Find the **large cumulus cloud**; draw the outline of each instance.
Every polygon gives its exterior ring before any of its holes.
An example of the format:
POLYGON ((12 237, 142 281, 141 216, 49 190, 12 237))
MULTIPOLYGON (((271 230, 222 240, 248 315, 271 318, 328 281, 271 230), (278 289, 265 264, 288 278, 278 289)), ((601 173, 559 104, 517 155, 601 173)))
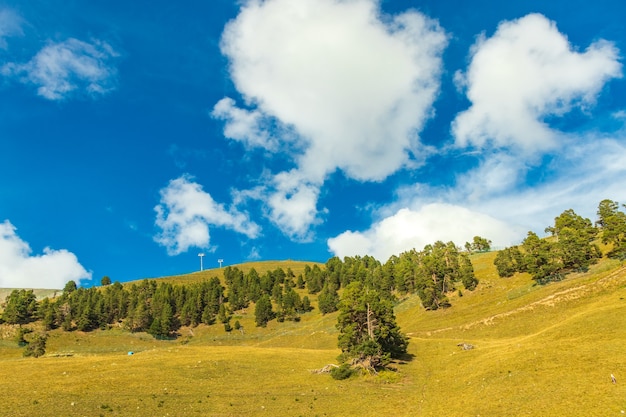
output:
POLYGON ((225 135, 250 147, 262 147, 269 150, 297 149, 292 156, 296 168, 278 173, 267 182, 266 202, 270 219, 288 235, 303 238, 316 221, 319 190, 328 174, 340 169, 350 178, 360 181, 381 181, 422 154, 418 135, 425 122, 433 114, 432 105, 439 88, 442 51, 448 39, 437 22, 414 10, 393 16, 382 16, 378 2, 373 0, 268 0, 246 2, 235 20, 228 24, 222 36, 222 51, 229 58, 231 78, 244 100, 243 107, 238 107, 232 98, 225 98, 214 107, 214 116, 225 120, 225 135), (265 125, 291 133, 278 137, 268 134, 265 125))

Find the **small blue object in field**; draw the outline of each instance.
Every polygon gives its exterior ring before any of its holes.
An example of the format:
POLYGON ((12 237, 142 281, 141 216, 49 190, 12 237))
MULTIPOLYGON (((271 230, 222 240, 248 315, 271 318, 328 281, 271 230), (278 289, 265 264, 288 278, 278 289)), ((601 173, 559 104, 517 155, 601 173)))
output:
POLYGON ((129 351, 128 354, 130 356, 134 354, 134 352, 133 351, 129 351))

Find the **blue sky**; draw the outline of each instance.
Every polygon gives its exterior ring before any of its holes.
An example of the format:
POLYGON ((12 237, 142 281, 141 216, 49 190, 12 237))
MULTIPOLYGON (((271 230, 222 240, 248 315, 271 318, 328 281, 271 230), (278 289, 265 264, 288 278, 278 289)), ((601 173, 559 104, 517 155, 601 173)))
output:
POLYGON ((569 207, 594 221, 598 203, 606 198, 626 203, 626 83, 623 76, 626 5, 621 1, 476 1, 332 0, 198 1, 70 2, 34 0, 0 2, 0 287, 61 288, 70 278, 84 285, 97 284, 104 275, 120 281, 191 272, 199 269, 199 252, 205 253, 204 268, 256 260, 291 259, 325 262, 330 256, 372 255, 379 259, 440 240, 463 244, 477 234, 488 238, 498 247, 519 243, 529 229, 539 233, 569 207))

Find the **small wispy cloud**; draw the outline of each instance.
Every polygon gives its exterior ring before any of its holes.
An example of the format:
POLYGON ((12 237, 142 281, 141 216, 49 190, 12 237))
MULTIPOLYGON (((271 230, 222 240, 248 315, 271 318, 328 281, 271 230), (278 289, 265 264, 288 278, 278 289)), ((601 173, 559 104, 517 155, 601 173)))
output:
POLYGON ((31 288, 62 289, 68 281, 73 280, 78 283, 82 280, 90 280, 92 275, 78 261, 76 255, 64 249, 56 250, 45 248, 42 255, 33 255, 30 246, 17 235, 15 227, 6 219, 0 226, 0 288, 31 288))
POLYGON ((8 45, 7 38, 15 36, 19 36, 23 35, 23 31, 22 27, 24 23, 24 21, 21 16, 11 9, 6 8, 4 9, 0 9, 0 49, 7 49, 8 45))
POLYGON ((156 213, 156 226, 161 230, 153 239, 159 244, 165 247, 170 255, 176 255, 188 251, 191 247, 210 249, 210 226, 221 227, 233 230, 252 239, 257 237, 260 232, 260 227, 249 219, 248 215, 239 211, 234 207, 227 208, 223 205, 216 202, 209 193, 205 192, 200 184, 194 182, 192 177, 185 175, 169 182, 167 186, 161 190, 161 201, 154 209, 156 213))
POLYGON ((116 67, 112 64, 112 60, 120 55, 107 43, 96 39, 86 42, 73 38, 60 42, 51 42, 43 48, 27 63, 7 63, 1 69, 2 75, 13 78, 25 84, 37 86, 37 95, 49 100, 63 100, 73 96, 86 96, 95 98, 106 94, 115 88, 117 73, 116 67))

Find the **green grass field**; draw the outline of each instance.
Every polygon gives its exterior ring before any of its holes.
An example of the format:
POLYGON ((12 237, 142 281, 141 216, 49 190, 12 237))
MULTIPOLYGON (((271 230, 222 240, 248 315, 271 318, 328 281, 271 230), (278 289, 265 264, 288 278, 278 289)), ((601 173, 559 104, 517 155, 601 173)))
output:
MULTIPOLYGON (((4 393, 0 416, 417 416, 616 416, 626 414, 626 269, 617 262, 603 261, 584 274, 571 275, 565 281, 537 287, 524 273, 507 279, 498 278, 492 263, 495 253, 473 255, 475 270, 481 282, 476 290, 450 296, 453 308, 425 312, 415 296, 403 300, 396 309, 399 326, 410 336, 409 352, 413 360, 393 364, 395 370, 341 381, 309 371, 337 361, 335 314, 322 316, 316 311, 303 315, 301 323, 271 321, 266 328, 254 328, 253 308, 232 318, 243 323, 244 332, 225 333, 222 326, 184 328, 176 341, 158 341, 143 333, 132 334, 116 329, 86 333, 51 331, 46 356, 36 359, 22 357, 22 351, 10 337, 11 329, 4 327, 0 344, 0 392, 4 393), (456 345, 463 342, 474 345, 474 349, 463 351, 456 345), (611 383, 611 373, 618 379, 616 384, 611 383)), ((174 282, 196 279, 201 275, 214 276, 216 270, 168 279, 174 282)), ((278 264, 263 263, 270 270, 278 264)), ((296 262, 291 269, 298 275, 296 262)))

